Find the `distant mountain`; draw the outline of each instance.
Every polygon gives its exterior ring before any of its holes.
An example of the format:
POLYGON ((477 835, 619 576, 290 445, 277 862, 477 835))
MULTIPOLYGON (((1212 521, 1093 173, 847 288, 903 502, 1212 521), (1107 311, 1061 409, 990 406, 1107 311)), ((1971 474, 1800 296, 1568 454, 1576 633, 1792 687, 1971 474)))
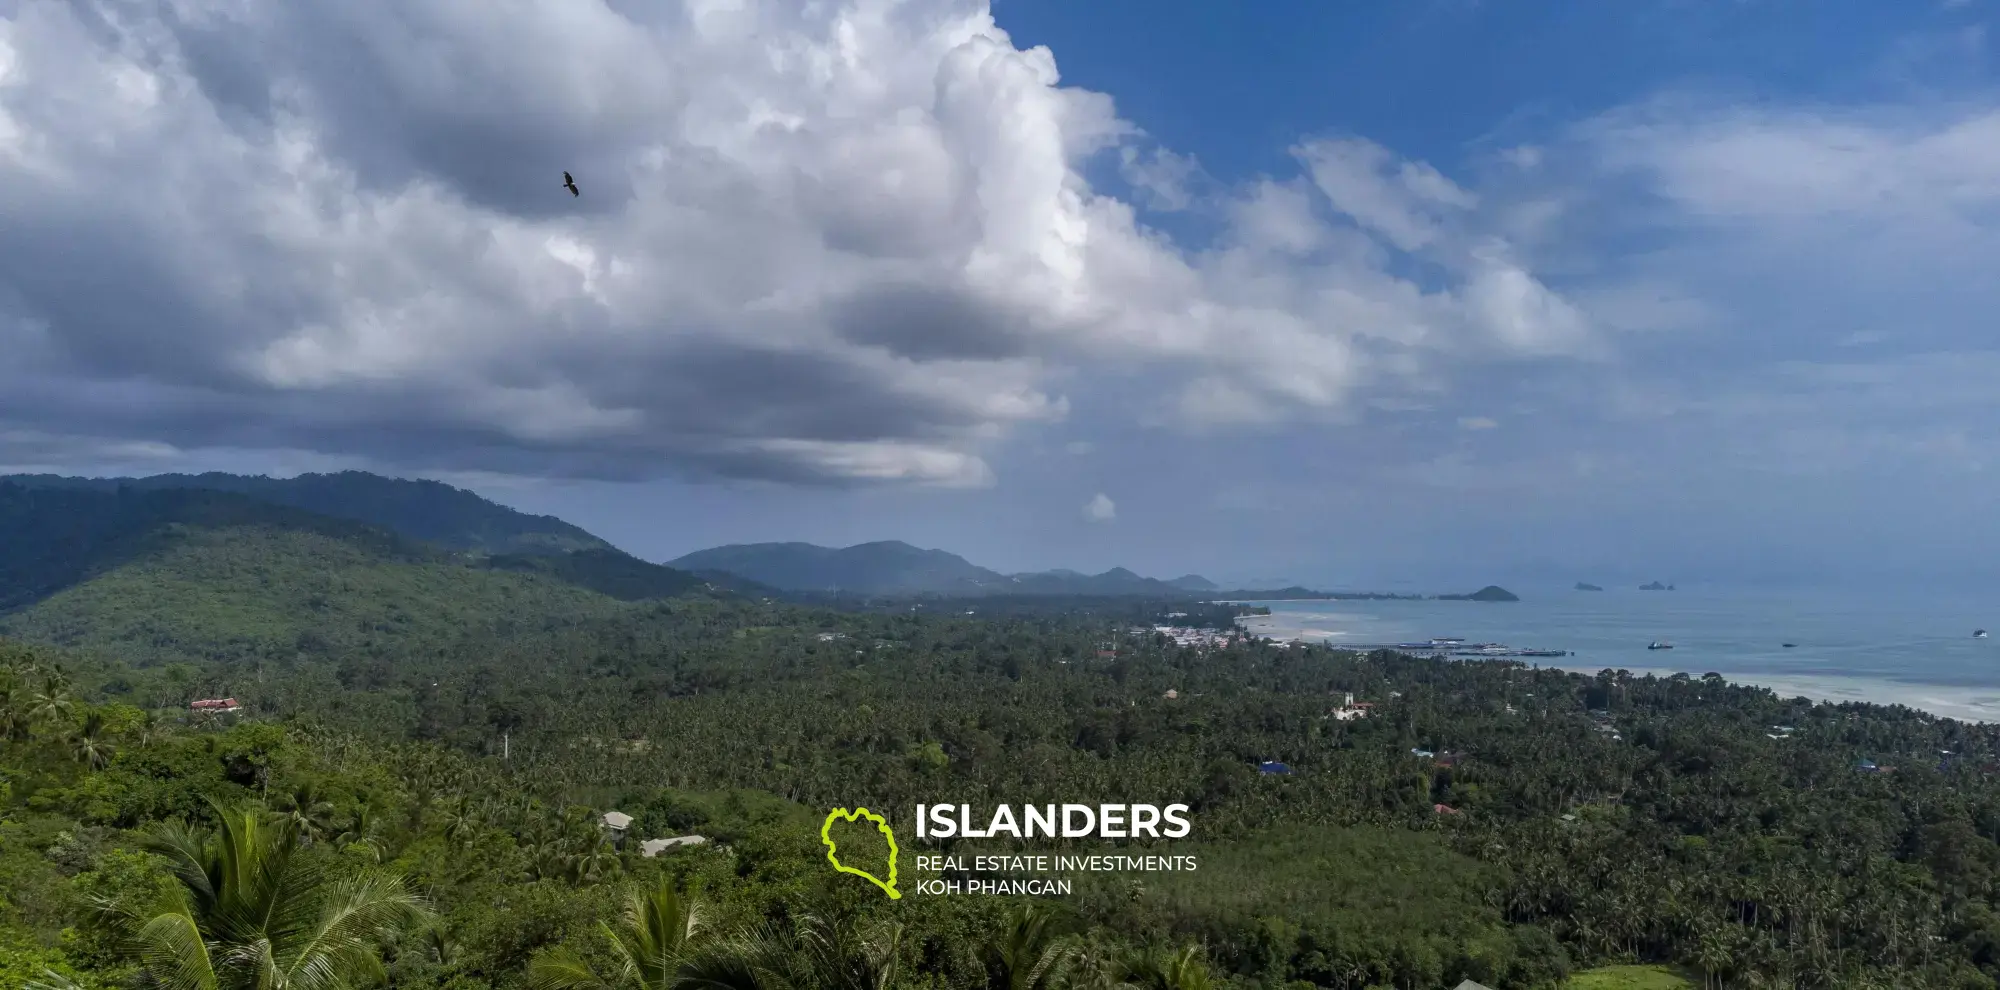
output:
POLYGON ((435 481, 395 479, 356 470, 329 474, 306 474, 286 479, 213 473, 194 475, 171 474, 137 478, 81 478, 46 475, 0 476, 0 481, 31 488, 58 488, 113 492, 122 487, 140 490, 202 490, 228 492, 325 516, 363 522, 412 539, 455 550, 487 554, 560 553, 577 550, 611 550, 610 543, 553 516, 532 515, 501 506, 474 493, 435 481))
MULTIPOLYGON (((1066 569, 1009 575, 978 566, 946 551, 921 549, 898 541, 883 541, 835 549, 804 543, 775 543, 732 545, 698 551, 670 561, 667 566, 699 574, 726 574, 791 592, 839 592, 875 595, 979 596, 983 595, 1178 596, 1193 588, 1144 577, 1120 567, 1093 576, 1066 569)), ((1177 580, 1207 583, 1196 575, 1177 580)))
POLYGON ((974 594, 987 592, 1007 584, 1006 576, 981 568, 945 551, 921 549, 898 541, 882 541, 835 549, 804 543, 769 543, 730 545, 698 551, 668 562, 669 567, 692 572, 722 572, 785 591, 840 591, 865 594, 974 594))
POLYGON ((1584 582, 1577 582, 1574 587, 1574 590, 1596 592, 1605 590, 1602 587, 1592 584, 1584 582))
POLYGON ((1195 591, 1211 591, 1220 590, 1219 586, 1205 578, 1195 574, 1188 574, 1165 582, 1174 587, 1195 591))
POLYGON ((1237 589, 1241 588, 1258 589, 1271 589, 1294 588, 1303 587, 1303 582, 1290 578, 1254 578, 1230 584, 1223 585, 1227 589, 1237 589))
POLYGON ((1655 581, 1644 585, 1639 586, 1638 590, 1647 591, 1671 591, 1675 590, 1674 586, 1655 581))
POLYGON ((1013 587, 1010 593, 1095 596, 1156 595, 1177 595, 1190 590, 1171 583, 1143 577, 1121 566, 1096 575, 1086 575, 1071 571, 1056 571, 1013 575, 1009 579, 1013 587))
POLYGON ((701 579, 607 549, 485 557, 446 550, 350 519, 339 519, 226 491, 179 487, 152 488, 0 484, 0 635, 107 652, 140 662, 176 660, 275 660, 352 655, 389 642, 446 642, 474 633, 560 616, 567 619, 619 609, 619 599, 657 598, 704 590, 701 579))

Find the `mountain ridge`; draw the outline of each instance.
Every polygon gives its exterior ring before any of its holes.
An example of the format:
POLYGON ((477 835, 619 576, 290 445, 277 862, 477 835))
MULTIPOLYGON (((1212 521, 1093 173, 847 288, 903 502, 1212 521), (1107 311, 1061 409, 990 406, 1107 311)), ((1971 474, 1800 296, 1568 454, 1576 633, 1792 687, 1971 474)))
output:
POLYGON ((1215 589, 1215 585, 1193 573, 1168 581, 1141 576, 1122 566, 1092 576, 1066 568, 1007 574, 976 565, 949 551, 920 548, 895 539, 834 548, 799 542, 732 544, 700 550, 669 560, 666 566, 694 573, 720 572, 785 591, 891 595, 979 596, 984 595, 1173 595, 1215 589))
POLYGON ((42 474, 0 475, 0 483, 35 489, 58 489, 106 492, 126 488, 137 490, 199 490, 231 493, 336 519, 366 523, 411 539, 455 550, 496 555, 615 549, 609 542, 557 517, 524 513, 463 489, 432 480, 393 478, 361 471, 307 473, 288 478, 218 472, 98 478, 42 474))
POLYGON ((609 546, 556 553, 486 554, 437 546, 357 520, 328 516, 230 491, 180 486, 25 485, 0 481, 0 634, 149 661, 191 659, 279 660, 365 651, 390 642, 444 641, 483 629, 614 611, 626 603, 715 591, 705 579, 629 556, 609 546))

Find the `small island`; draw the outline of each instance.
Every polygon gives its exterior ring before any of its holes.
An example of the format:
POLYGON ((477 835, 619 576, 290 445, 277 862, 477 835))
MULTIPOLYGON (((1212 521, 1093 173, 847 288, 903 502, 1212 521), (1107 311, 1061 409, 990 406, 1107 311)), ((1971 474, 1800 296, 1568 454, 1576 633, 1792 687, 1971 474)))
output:
POLYGON ((1602 587, 1596 585, 1583 582, 1577 582, 1573 589, 1577 591, 1600 592, 1604 590, 1602 587))
POLYGON ((1676 590, 1673 585, 1663 584, 1657 581, 1639 586, 1639 590, 1646 591, 1672 591, 1676 590))
POLYGON ((1520 601, 1519 597, 1504 589, 1494 585, 1489 585, 1473 593, 1465 595, 1439 595, 1437 600, 1454 601, 1510 602, 1516 602, 1520 601))

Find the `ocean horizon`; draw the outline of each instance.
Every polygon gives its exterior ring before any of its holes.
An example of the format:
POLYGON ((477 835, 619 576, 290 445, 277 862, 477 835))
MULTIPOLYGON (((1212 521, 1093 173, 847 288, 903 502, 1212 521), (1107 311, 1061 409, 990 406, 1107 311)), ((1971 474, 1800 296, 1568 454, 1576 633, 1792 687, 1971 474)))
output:
POLYGON ((1962 721, 2000 723, 2000 638, 1975 639, 1974 630, 2000 628, 2000 607, 1995 596, 1971 593, 1718 591, 1707 589, 1645 592, 1620 588, 1598 592, 1534 588, 1520 591, 1520 602, 1322 600, 1257 602, 1273 614, 1240 619, 1245 630, 1276 639, 1355 645, 1457 638, 1527 649, 1560 650, 1573 655, 1528 659, 1533 665, 1589 673, 1612 668, 1653 676, 1716 673, 1733 683, 1766 687, 1785 697, 1804 697, 1818 701, 1899 704, 1962 721), (1672 650, 1647 649, 1655 641, 1673 643, 1672 650))

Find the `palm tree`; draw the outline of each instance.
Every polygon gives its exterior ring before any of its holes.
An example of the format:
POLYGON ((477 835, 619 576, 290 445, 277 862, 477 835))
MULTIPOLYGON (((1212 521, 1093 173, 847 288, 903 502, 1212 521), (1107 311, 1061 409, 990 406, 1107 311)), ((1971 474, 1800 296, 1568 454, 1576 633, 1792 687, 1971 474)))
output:
POLYGON ((833 919, 808 913, 788 929, 766 923, 724 940, 711 943, 694 953, 677 969, 673 985, 679 990, 887 990, 896 978, 903 931, 900 923, 866 927, 851 918, 833 919))
POLYGON ((15 668, 0 669, 0 739, 17 739, 26 738, 32 722, 29 690, 22 672, 15 668))
POLYGON ((360 853, 363 858, 379 863, 385 858, 384 824, 375 806, 371 801, 365 799, 354 812, 346 828, 337 834, 333 840, 334 847, 345 850, 352 849, 360 853))
POLYGON ((161 990, 335 990, 372 984, 384 977, 380 946, 427 916, 419 899, 405 890, 398 878, 374 872, 343 874, 297 857, 300 846, 296 827, 285 820, 273 822, 257 809, 215 807, 220 825, 212 832, 177 824, 158 827, 143 841, 149 850, 163 857, 178 883, 157 903, 129 911, 131 951, 161 990))
POLYGON ((601 836, 591 836, 578 841, 576 850, 566 857, 571 879, 578 884, 596 883, 619 872, 622 867, 622 863, 608 838, 601 836))
POLYGON ((170 734, 170 727, 159 721, 153 712, 147 711, 143 715, 134 735, 134 740, 141 748, 152 746, 170 734))
POLYGON ((1079 948, 1068 937, 1067 919, 1049 904, 1032 902, 1010 910, 1005 928, 986 948, 985 953, 991 984, 998 990, 1051 990, 1066 985, 1079 948))
POLYGON ((1113 961, 1110 976, 1114 985, 1135 990, 1210 990, 1215 985, 1197 945, 1177 950, 1154 948, 1129 953, 1113 961))
POLYGON ((460 954, 458 942, 452 938, 444 923, 440 920, 435 920, 419 933, 420 950, 425 958, 439 966, 449 968, 457 962, 460 954))
POLYGON ((112 742, 103 717, 100 713, 92 712, 86 715, 83 724, 70 734, 69 743, 71 751, 77 760, 86 764, 93 770, 101 769, 108 764, 115 754, 116 748, 112 742))
POLYGON ((619 927, 600 922, 600 930, 610 946, 617 968, 609 974, 599 974, 574 950, 564 946, 535 959, 529 966, 529 979, 535 990, 666 990, 677 985, 677 968, 706 932, 703 907, 663 879, 651 890, 636 887, 630 891, 619 927))
POLYGON ((326 797, 316 782, 306 781, 280 793, 276 805, 289 823, 297 829, 303 843, 309 844, 332 833, 335 807, 326 797))
POLYGON ((458 795, 441 802, 443 807, 439 817, 445 839, 455 847, 466 847, 487 825, 482 810, 470 797, 458 795))
POLYGON ((42 722, 64 722, 74 714, 76 706, 65 686, 51 677, 45 684, 42 691, 33 695, 28 702, 28 709, 31 719, 42 722))
POLYGON ((886 990, 896 978, 903 927, 895 922, 866 929, 852 919, 830 920, 820 916, 808 916, 798 927, 794 942, 802 950, 792 957, 796 965, 788 984, 795 990, 886 990))

